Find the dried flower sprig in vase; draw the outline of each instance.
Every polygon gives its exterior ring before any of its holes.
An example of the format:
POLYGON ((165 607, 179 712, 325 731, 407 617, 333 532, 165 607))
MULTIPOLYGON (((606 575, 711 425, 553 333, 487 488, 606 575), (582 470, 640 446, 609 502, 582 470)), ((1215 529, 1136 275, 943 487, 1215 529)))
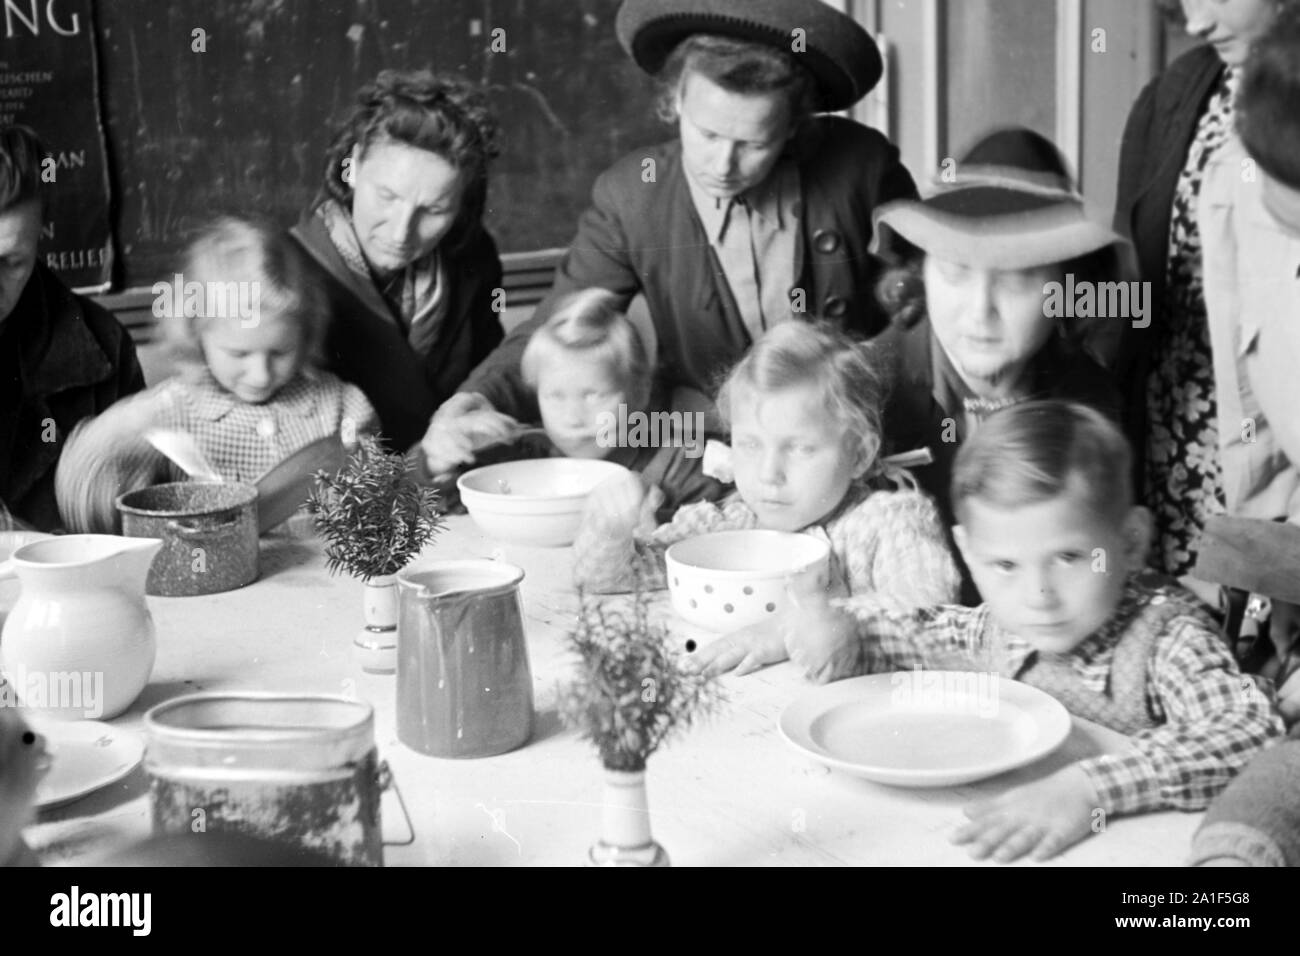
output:
POLYGON ((649 597, 639 584, 628 607, 581 596, 578 624, 566 639, 580 659, 577 678, 560 690, 560 713, 564 722, 596 745, 605 768, 601 840, 590 849, 590 862, 599 865, 668 865, 667 853, 651 838, 645 782, 646 761, 670 736, 688 728, 721 705, 722 696, 715 678, 684 670, 665 626, 649 621, 649 597))
POLYGON ((325 543, 325 553, 331 575, 343 569, 366 584, 364 610, 367 624, 353 642, 357 656, 364 670, 388 674, 396 670, 397 597, 395 576, 445 526, 436 490, 422 486, 414 477, 412 464, 401 454, 387 453, 375 438, 366 436, 335 475, 317 472, 308 501, 308 509, 314 516, 314 527, 325 543))

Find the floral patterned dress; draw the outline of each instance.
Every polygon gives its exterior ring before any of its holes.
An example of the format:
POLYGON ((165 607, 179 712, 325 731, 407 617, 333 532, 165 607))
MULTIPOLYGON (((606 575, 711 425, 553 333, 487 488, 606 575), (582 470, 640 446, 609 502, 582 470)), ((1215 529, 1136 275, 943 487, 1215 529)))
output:
POLYGON ((1155 568, 1175 577, 1190 573, 1196 557, 1194 542, 1210 516, 1225 513, 1218 445, 1217 405, 1212 356, 1202 278, 1201 243, 1196 216, 1197 200, 1206 164, 1227 138, 1233 123, 1232 105, 1240 71, 1229 67, 1201 117, 1176 189, 1172 210, 1162 322, 1165 335, 1155 355, 1147 386, 1149 425, 1146 452, 1146 496, 1155 520, 1155 536, 1150 561, 1155 568))

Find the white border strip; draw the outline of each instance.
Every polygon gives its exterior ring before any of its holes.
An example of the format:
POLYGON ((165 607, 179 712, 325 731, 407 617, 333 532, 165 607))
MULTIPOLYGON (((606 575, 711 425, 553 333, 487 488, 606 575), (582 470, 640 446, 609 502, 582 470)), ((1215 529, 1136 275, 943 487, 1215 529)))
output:
POLYGON ((941 56, 943 20, 939 0, 923 0, 922 13, 922 30, 924 77, 924 118, 923 159, 926 170, 918 176, 918 182, 928 182, 938 175, 941 157, 944 89, 948 72, 946 63, 941 56))
POLYGON ((1075 187, 1082 189, 1082 174, 1083 52, 1084 37, 1083 0, 1056 0, 1057 27, 1056 112, 1056 143, 1071 165, 1073 174, 1080 180, 1075 187))

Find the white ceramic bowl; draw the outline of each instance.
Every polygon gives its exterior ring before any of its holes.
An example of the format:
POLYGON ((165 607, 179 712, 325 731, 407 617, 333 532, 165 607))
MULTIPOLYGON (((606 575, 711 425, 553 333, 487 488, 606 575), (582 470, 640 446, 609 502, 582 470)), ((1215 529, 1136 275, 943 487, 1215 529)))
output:
POLYGON ((667 549, 666 558, 669 588, 674 609, 689 622, 716 632, 728 632, 773 617, 787 605, 787 581, 797 581, 801 587, 825 588, 829 572, 829 544, 808 534, 761 530, 711 533, 676 543, 667 549))
POLYGON ((608 461, 565 458, 545 458, 524 460, 487 466, 467 472, 458 479, 457 484, 463 502, 474 520, 485 533, 504 541, 527 546, 554 547, 570 545, 575 538, 587 496, 601 482, 627 469, 608 461))

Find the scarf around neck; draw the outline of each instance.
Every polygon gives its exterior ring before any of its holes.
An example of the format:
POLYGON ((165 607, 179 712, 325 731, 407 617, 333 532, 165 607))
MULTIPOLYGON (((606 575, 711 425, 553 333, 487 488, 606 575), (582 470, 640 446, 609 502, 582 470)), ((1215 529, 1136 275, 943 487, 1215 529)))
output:
POLYGON ((334 247, 355 276, 371 284, 388 305, 393 317, 406 335, 409 344, 420 355, 426 354, 432 349, 446 313, 446 285, 442 260, 437 249, 406 267, 400 276, 394 276, 386 284, 374 273, 364 256, 349 211, 334 199, 326 199, 317 207, 316 214, 322 221, 334 247))

